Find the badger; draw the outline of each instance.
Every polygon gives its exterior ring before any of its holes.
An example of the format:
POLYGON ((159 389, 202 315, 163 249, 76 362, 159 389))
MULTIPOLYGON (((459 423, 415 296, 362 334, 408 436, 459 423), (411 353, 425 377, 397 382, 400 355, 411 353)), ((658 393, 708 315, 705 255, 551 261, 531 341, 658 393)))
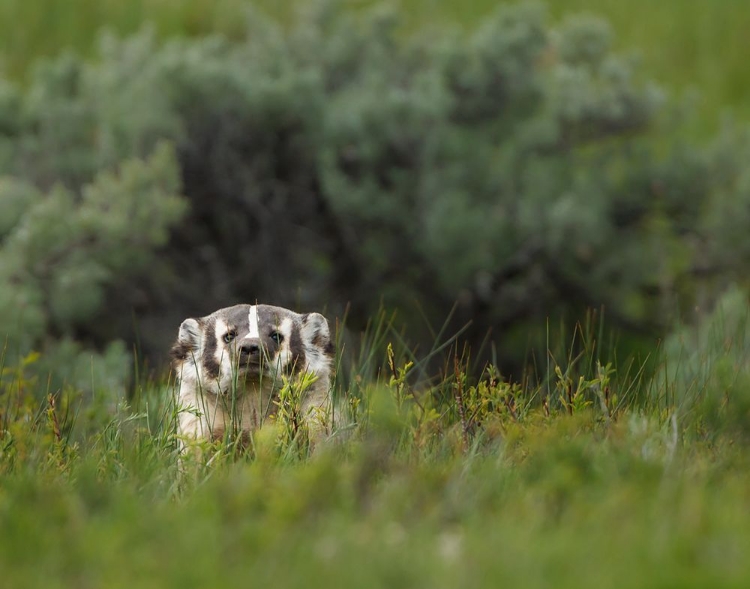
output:
POLYGON ((222 440, 227 433, 238 434, 247 442, 252 432, 278 413, 279 393, 283 386, 300 386, 299 416, 308 429, 310 440, 313 444, 329 433, 331 405, 331 377, 333 349, 327 320, 319 313, 299 314, 284 308, 260 304, 241 304, 218 310, 203 318, 189 318, 182 322, 171 354, 177 383, 178 419, 177 426, 181 452, 195 439, 222 440))

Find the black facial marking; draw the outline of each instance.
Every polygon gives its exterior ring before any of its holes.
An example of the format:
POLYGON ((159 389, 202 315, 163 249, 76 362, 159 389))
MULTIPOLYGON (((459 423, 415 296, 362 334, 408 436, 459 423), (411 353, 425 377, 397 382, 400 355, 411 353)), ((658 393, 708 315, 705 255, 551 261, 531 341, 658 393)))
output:
POLYGON ((295 325, 292 330, 289 345, 291 356, 291 360, 289 364, 289 370, 293 373, 301 372, 306 364, 305 359, 304 345, 301 337, 299 328, 295 325))
POLYGON ((220 369, 219 365, 215 358, 215 354, 217 347, 216 342, 215 323, 211 322, 207 328, 205 348, 203 354, 203 366, 208 376, 214 379, 218 378, 220 369))
POLYGON ((284 341, 284 337, 280 332, 276 330, 272 330, 269 336, 271 340, 280 346, 280 344, 284 341))
POLYGON ((278 340, 273 337, 272 333, 279 333, 274 329, 264 340, 264 344, 267 350, 269 358, 274 358, 282 346, 284 340, 283 336, 278 340))
POLYGON ((257 307, 259 322, 259 326, 264 348, 269 358, 274 358, 276 354, 281 347, 284 340, 284 335, 279 331, 279 327, 283 319, 279 314, 273 311, 269 311, 263 304, 257 307))
POLYGON ((332 356, 334 355, 334 346, 329 337, 324 334, 319 330, 316 330, 311 341, 312 345, 322 351, 325 355, 332 356))
POLYGON ((173 366, 177 367, 182 362, 188 358, 192 351, 192 346, 186 343, 177 341, 173 346, 170 351, 170 356, 172 359, 173 366))
POLYGON ((326 351, 330 346, 332 349, 332 345, 328 337, 327 337, 319 331, 316 331, 313 336, 311 343, 316 347, 324 351, 326 351))

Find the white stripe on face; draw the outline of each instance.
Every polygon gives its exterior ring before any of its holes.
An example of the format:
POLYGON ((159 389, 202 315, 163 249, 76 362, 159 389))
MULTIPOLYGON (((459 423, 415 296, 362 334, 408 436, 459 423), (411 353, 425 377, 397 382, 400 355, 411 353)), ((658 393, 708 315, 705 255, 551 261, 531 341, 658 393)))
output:
POLYGON ((215 328, 214 330, 215 334, 215 338, 218 340, 224 336, 227 331, 227 325, 221 318, 217 318, 215 324, 215 328))
POLYGON ((249 329, 248 338, 259 338, 259 333, 258 320, 257 307, 254 305, 250 307, 248 317, 249 329))

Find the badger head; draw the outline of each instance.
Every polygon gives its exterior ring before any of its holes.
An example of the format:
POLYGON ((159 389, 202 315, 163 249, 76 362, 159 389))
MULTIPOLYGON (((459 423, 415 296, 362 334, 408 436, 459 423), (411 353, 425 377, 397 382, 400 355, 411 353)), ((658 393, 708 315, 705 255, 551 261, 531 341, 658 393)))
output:
POLYGON ((224 393, 246 383, 276 382, 282 374, 292 375, 301 372, 311 372, 327 378, 333 352, 328 323, 320 313, 299 314, 283 308, 266 305, 238 305, 217 311, 205 317, 187 319, 181 324, 177 340, 172 349, 173 364, 180 382, 193 381, 205 390, 215 393, 224 393))

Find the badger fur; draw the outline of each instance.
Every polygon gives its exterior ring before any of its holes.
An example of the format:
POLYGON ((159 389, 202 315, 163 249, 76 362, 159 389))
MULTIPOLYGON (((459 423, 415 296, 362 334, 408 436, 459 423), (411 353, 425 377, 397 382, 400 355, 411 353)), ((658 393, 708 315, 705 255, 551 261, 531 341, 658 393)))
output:
POLYGON ((299 314, 284 308, 266 305, 243 304, 221 309, 203 318, 189 318, 182 322, 171 354, 178 384, 178 433, 182 450, 193 439, 220 440, 229 432, 247 437, 278 411, 278 393, 284 382, 312 384, 302 392, 300 417, 307 426, 312 442, 318 440, 327 433, 330 411, 331 368, 333 349, 327 320, 319 313, 299 314))

